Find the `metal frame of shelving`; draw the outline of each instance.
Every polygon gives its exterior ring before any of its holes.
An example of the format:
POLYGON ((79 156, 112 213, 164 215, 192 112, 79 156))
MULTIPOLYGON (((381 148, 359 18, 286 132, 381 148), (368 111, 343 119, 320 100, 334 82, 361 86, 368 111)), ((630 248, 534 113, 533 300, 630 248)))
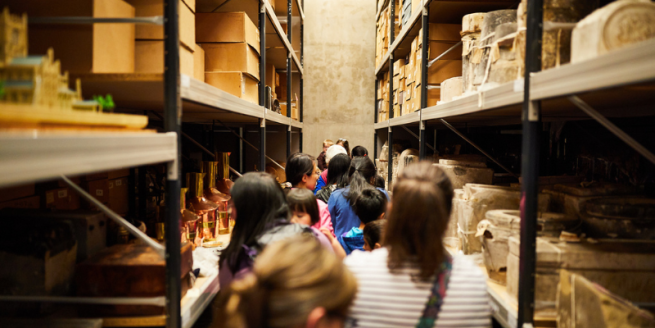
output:
MULTIPOLYGON (((436 122, 454 129, 445 119, 455 118, 461 123, 470 121, 479 122, 480 126, 522 123, 522 196, 526 202, 521 214, 521 234, 518 311, 511 309, 505 300, 490 289, 492 305, 494 315, 504 327, 530 327, 534 321, 534 281, 536 258, 536 225, 540 146, 540 135, 544 114, 552 115, 560 120, 587 118, 595 120, 651 162, 655 163, 655 155, 613 124, 600 112, 575 95, 642 83, 655 81, 655 40, 644 41, 583 62, 567 64, 541 72, 541 55, 543 0, 531 0, 528 5, 526 40, 526 70, 524 78, 445 103, 427 107, 427 83, 422 83, 421 109, 414 113, 393 117, 393 70, 394 52, 408 35, 420 18, 423 31, 422 68, 422 81, 427 81, 427 56, 428 24, 430 4, 438 3, 440 0, 423 0, 420 13, 413 13, 408 23, 394 40, 393 33, 393 8, 390 15, 391 42, 389 49, 376 69, 374 142, 377 159, 378 136, 385 128, 388 135, 388 180, 391 184, 393 167, 393 127, 402 127, 418 138, 420 159, 426 158, 425 123, 436 122), (389 120, 378 122, 378 98, 379 77, 387 68, 389 72, 389 120), (555 105, 541 104, 544 100, 567 98, 573 110, 578 109, 587 116, 561 116, 562 110, 555 105), (485 115, 492 111, 505 111, 501 116, 506 119, 488 120, 485 115), (418 125, 420 132, 418 136, 406 127, 418 125)), ((641 110, 629 116, 655 116, 655 111, 641 110)), ((387 3, 377 10, 377 19, 387 3)), ((471 143, 463 134, 458 133, 466 142, 471 143)), ((395 7, 391 1, 391 8, 395 7)))
MULTIPOLYGON (((288 0, 288 36, 284 33, 268 0, 257 0, 260 5, 259 19, 261 38, 259 104, 253 104, 185 75, 180 75, 180 65, 178 1, 164 0, 164 17, 156 17, 157 23, 164 25, 165 42, 164 75, 134 75, 121 79, 120 74, 87 76, 81 77, 100 88, 109 85, 116 91, 115 100, 121 103, 120 90, 139 88, 152 88, 136 97, 128 92, 124 95, 126 101, 143 100, 146 107, 163 108, 163 115, 155 114, 163 120, 164 134, 130 133, 113 134, 97 133, 85 135, 63 136, 47 134, 9 135, 0 134, 0 168, 7 174, 0 177, 0 188, 23 183, 53 179, 70 175, 84 174, 124 167, 134 167, 158 163, 167 163, 166 222, 167 222, 165 255, 166 261, 166 327, 190 327, 209 303, 209 299, 218 292, 217 277, 203 282, 201 294, 192 304, 188 302, 181 308, 181 283, 179 273, 181 264, 179 230, 180 165, 182 108, 188 109, 190 114, 202 113, 200 120, 209 121, 227 116, 235 123, 258 121, 260 125, 260 169, 264 170, 267 158, 276 163, 266 155, 266 122, 287 127, 287 154, 291 151, 292 129, 298 129, 302 152, 303 106, 303 41, 300 45, 300 61, 295 54, 291 42, 293 0, 288 0), (265 36, 267 15, 287 50, 287 75, 290 82, 293 73, 291 69, 292 62, 296 63, 296 73, 300 74, 300 121, 291 120, 291 86, 288 82, 287 94, 289 105, 286 117, 265 108, 266 40, 265 36), (163 93, 156 91, 163 86, 163 93)), ((300 33, 303 38, 304 13, 301 0, 295 0, 301 18, 300 33)), ((85 20, 85 24, 105 23, 100 20, 85 20)), ((86 197, 85 192, 73 185, 86 197)), ((111 216, 116 214, 106 209, 111 216)))

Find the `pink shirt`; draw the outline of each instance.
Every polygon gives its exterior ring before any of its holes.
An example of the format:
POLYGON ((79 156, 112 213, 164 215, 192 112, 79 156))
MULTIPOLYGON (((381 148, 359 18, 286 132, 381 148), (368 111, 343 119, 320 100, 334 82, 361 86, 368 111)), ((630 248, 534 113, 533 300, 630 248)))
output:
POLYGON ((328 229, 333 236, 335 236, 334 231, 331 220, 330 211, 329 213, 328 205, 321 200, 317 199, 317 203, 319 211, 319 222, 311 227, 318 229, 324 228, 328 229))

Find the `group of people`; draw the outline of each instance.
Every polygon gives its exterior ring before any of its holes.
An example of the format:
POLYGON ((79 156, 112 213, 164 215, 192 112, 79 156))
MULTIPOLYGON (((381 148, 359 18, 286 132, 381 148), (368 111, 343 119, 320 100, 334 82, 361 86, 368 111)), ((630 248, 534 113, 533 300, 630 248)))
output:
POLYGON ((214 304, 217 326, 231 327, 490 327, 491 321, 484 274, 466 258, 449 255, 441 241, 449 220, 453 194, 452 186, 444 172, 427 162, 409 165, 396 179, 391 197, 380 185, 375 166, 364 147, 356 146, 351 152, 345 139, 335 145, 324 142, 324 151, 317 161, 307 154, 295 153, 287 160, 286 177, 292 188, 282 189, 273 176, 263 173, 248 173, 237 180, 231 190, 235 223, 230 244, 221 254, 219 261, 221 293, 214 304), (320 166, 322 159, 326 163, 323 170, 320 166))

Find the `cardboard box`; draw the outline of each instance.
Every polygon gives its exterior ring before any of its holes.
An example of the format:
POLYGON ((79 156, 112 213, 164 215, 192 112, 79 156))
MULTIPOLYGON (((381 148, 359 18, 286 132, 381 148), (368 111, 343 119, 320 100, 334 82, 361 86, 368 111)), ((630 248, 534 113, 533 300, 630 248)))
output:
POLYGON ((0 209, 7 208, 21 208, 36 209, 40 208, 40 196, 32 196, 28 197, 11 200, 0 203, 0 209))
POLYGON ((403 66, 404 68, 405 64, 405 59, 399 59, 395 61, 394 62, 394 76, 399 74, 403 66))
POLYGON ((205 52, 205 72, 241 72, 248 73, 258 81, 260 80, 259 71, 259 54, 251 47, 246 43, 206 43, 202 45, 205 52))
POLYGON ((206 83, 238 97, 257 104, 259 100, 258 95, 258 81, 249 75, 241 72, 205 72, 205 79, 206 83))
MULTIPOLYGON (((428 61, 434 59, 442 54, 456 44, 458 42, 444 41, 429 41, 428 57, 428 61)), ((439 60, 462 60, 462 46, 460 45, 449 52, 439 60)))
POLYGON ((122 168, 124 169, 119 169, 115 170, 96 173, 90 174, 85 175, 85 180, 88 181, 104 179, 115 179, 123 177, 129 177, 130 173, 130 169, 128 168, 122 168))
MULTIPOLYGON (((195 45, 195 17, 194 13, 195 7, 195 1, 193 1, 194 9, 191 8, 181 0, 179 0, 178 10, 179 26, 179 35, 180 43, 193 52, 195 45)), ((135 17, 164 16, 163 0, 129 0, 127 1, 135 7, 135 17)), ((164 27, 160 25, 142 24, 136 24, 135 37, 136 40, 164 41, 164 27)))
POLYGON ((51 208, 61 210, 75 210, 80 208, 80 199, 78 194, 74 191, 67 187, 46 191, 45 198, 46 208, 51 208))
MULTIPOLYGON (((107 204, 109 199, 109 195, 108 180, 106 179, 102 179, 100 180, 96 180, 87 182, 87 187, 86 189, 88 193, 102 203, 107 204)), ((92 209, 95 206, 91 206, 92 209)))
MULTIPOLYGON (((134 46, 135 24, 112 23, 110 24, 78 24, 74 25, 60 24, 30 24, 29 29, 28 45, 30 54, 46 54, 49 48, 53 48, 55 57, 61 64, 61 71, 68 71, 72 74, 105 73, 134 73, 134 46)), ((122 0, 90 0, 86 1, 72 0, 57 0, 54 6, 52 1, 36 0, 22 0, 20 1, 10 1, 10 10, 14 13, 25 13, 29 17, 52 17, 131 18, 135 15, 134 7, 122 0)))
POLYGON ((108 180, 108 207, 118 214, 122 216, 126 215, 128 211, 129 207, 128 202, 128 190, 129 192, 128 179, 126 178, 117 178, 119 179, 108 180))
POLYGON ((205 82, 205 53, 203 48, 199 44, 195 44, 194 52, 193 53, 194 59, 193 64, 194 72, 193 77, 196 79, 205 82))
POLYGON ((36 184, 32 183, 16 186, 5 188, 0 188, 0 202, 5 202, 10 200, 22 198, 34 195, 35 193, 35 185, 36 184))
POLYGON ((277 75, 275 66, 267 63, 266 66, 266 77, 265 81, 266 81, 265 85, 271 87, 274 92, 275 88, 279 82, 276 77, 277 75))
POLYGON ((255 49, 258 54, 260 53, 260 33, 256 25, 253 23, 245 12, 234 12, 230 13, 200 13, 196 14, 196 43, 246 43, 255 49))
POLYGON ((428 70, 428 85, 437 85, 450 78, 460 76, 462 75, 462 60, 439 60, 432 65, 428 70))
MULTIPOLYGON (((437 24, 429 23, 429 32, 428 37, 430 41, 451 41, 455 43, 459 42, 461 39, 460 31, 462 30, 461 24, 437 24)), ((418 35, 418 45, 422 45, 422 28, 418 35)))
MULTIPOLYGON (((140 73, 147 73, 164 74, 164 41, 143 41, 139 40, 134 42, 136 46, 135 53, 135 72, 140 73)), ((191 77, 194 76, 194 55, 190 50, 183 46, 180 46, 180 73, 191 77)))

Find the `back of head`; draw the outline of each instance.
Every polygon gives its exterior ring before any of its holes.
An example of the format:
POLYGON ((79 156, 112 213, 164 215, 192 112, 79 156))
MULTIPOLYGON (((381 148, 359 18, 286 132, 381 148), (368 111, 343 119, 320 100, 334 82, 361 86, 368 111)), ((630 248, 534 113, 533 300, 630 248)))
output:
POLYGON ((451 182, 442 170, 428 162, 419 162, 408 166, 400 175, 394 184, 392 207, 388 217, 384 241, 389 250, 388 266, 391 271, 401 268, 404 262, 409 258, 416 258, 420 269, 419 279, 426 282, 436 271, 440 267, 445 255, 445 250, 442 243, 443 234, 447 227, 451 211, 453 192, 451 182))
POLYGON ((330 146, 326 152, 326 162, 329 166, 329 164, 332 158, 339 154, 346 154, 347 156, 347 152, 345 148, 339 145, 332 145, 334 146, 330 146))
POLYGON ((353 207, 355 213, 359 218, 362 223, 367 224, 376 220, 386 211, 387 203, 387 199, 385 194, 377 189, 372 188, 363 190, 357 198, 353 207))
POLYGON ((299 188, 295 188, 290 191, 287 195, 287 200, 288 206, 291 211, 296 211, 308 213, 310 217, 312 226, 313 225, 320 221, 318 207, 316 198, 311 190, 299 188))
POLYGON ((343 194, 349 202, 351 206, 353 206, 357 198, 364 189, 374 189, 371 183, 376 174, 376 168, 372 161, 369 157, 356 157, 352 159, 349 171, 349 183, 350 189, 347 194, 343 194))
POLYGON ((325 249, 313 237, 301 236, 280 241, 268 246, 257 259, 252 273, 240 280, 234 281, 226 291, 220 294, 218 302, 221 319, 225 327, 244 328, 267 327, 273 328, 282 327, 304 327, 311 311, 320 307, 324 308, 329 320, 341 320, 346 316, 356 294, 357 284, 354 276, 336 256, 325 249))
POLYGON ((383 177, 379 175, 376 175, 375 180, 375 186, 378 188, 385 189, 386 186, 385 181, 383 177))
POLYGON ((338 145, 342 145, 346 150, 348 155, 350 156, 350 149, 348 140, 344 138, 339 138, 336 144, 338 145))
POLYGON ((373 249, 376 243, 383 244, 384 229, 387 221, 385 220, 377 220, 372 222, 367 223, 363 231, 364 238, 367 244, 373 249))
POLYGON ((325 139, 323 142, 323 147, 328 147, 328 148, 333 145, 334 145, 334 142, 330 139, 325 139))
POLYGON ((352 157, 357 157, 368 156, 368 153, 367 149, 362 146, 357 146, 353 148, 351 154, 352 157))
MULTIPOLYGON (((256 242, 257 237, 271 227, 276 220, 288 220, 289 213, 284 194, 280 186, 271 174, 260 172, 251 172, 245 174, 237 180, 231 190, 232 200, 234 204, 236 217, 235 224, 232 234, 230 243, 226 249, 221 254, 219 263, 223 263, 224 259, 234 260, 233 256, 238 254, 243 245, 253 246, 256 242)), ((233 269, 229 262, 225 262, 233 269)))
POLYGON ((291 183, 292 186, 297 186, 302 180, 303 176, 312 174, 314 169, 314 163, 313 159, 310 155, 302 153, 295 153, 288 158, 287 163, 285 169, 285 173, 287 178, 287 182, 291 183))
POLYGON ((351 162, 351 159, 344 152, 343 154, 338 154, 331 159, 328 165, 327 180, 327 185, 337 184, 337 188, 342 188, 348 185, 348 173, 351 162))

